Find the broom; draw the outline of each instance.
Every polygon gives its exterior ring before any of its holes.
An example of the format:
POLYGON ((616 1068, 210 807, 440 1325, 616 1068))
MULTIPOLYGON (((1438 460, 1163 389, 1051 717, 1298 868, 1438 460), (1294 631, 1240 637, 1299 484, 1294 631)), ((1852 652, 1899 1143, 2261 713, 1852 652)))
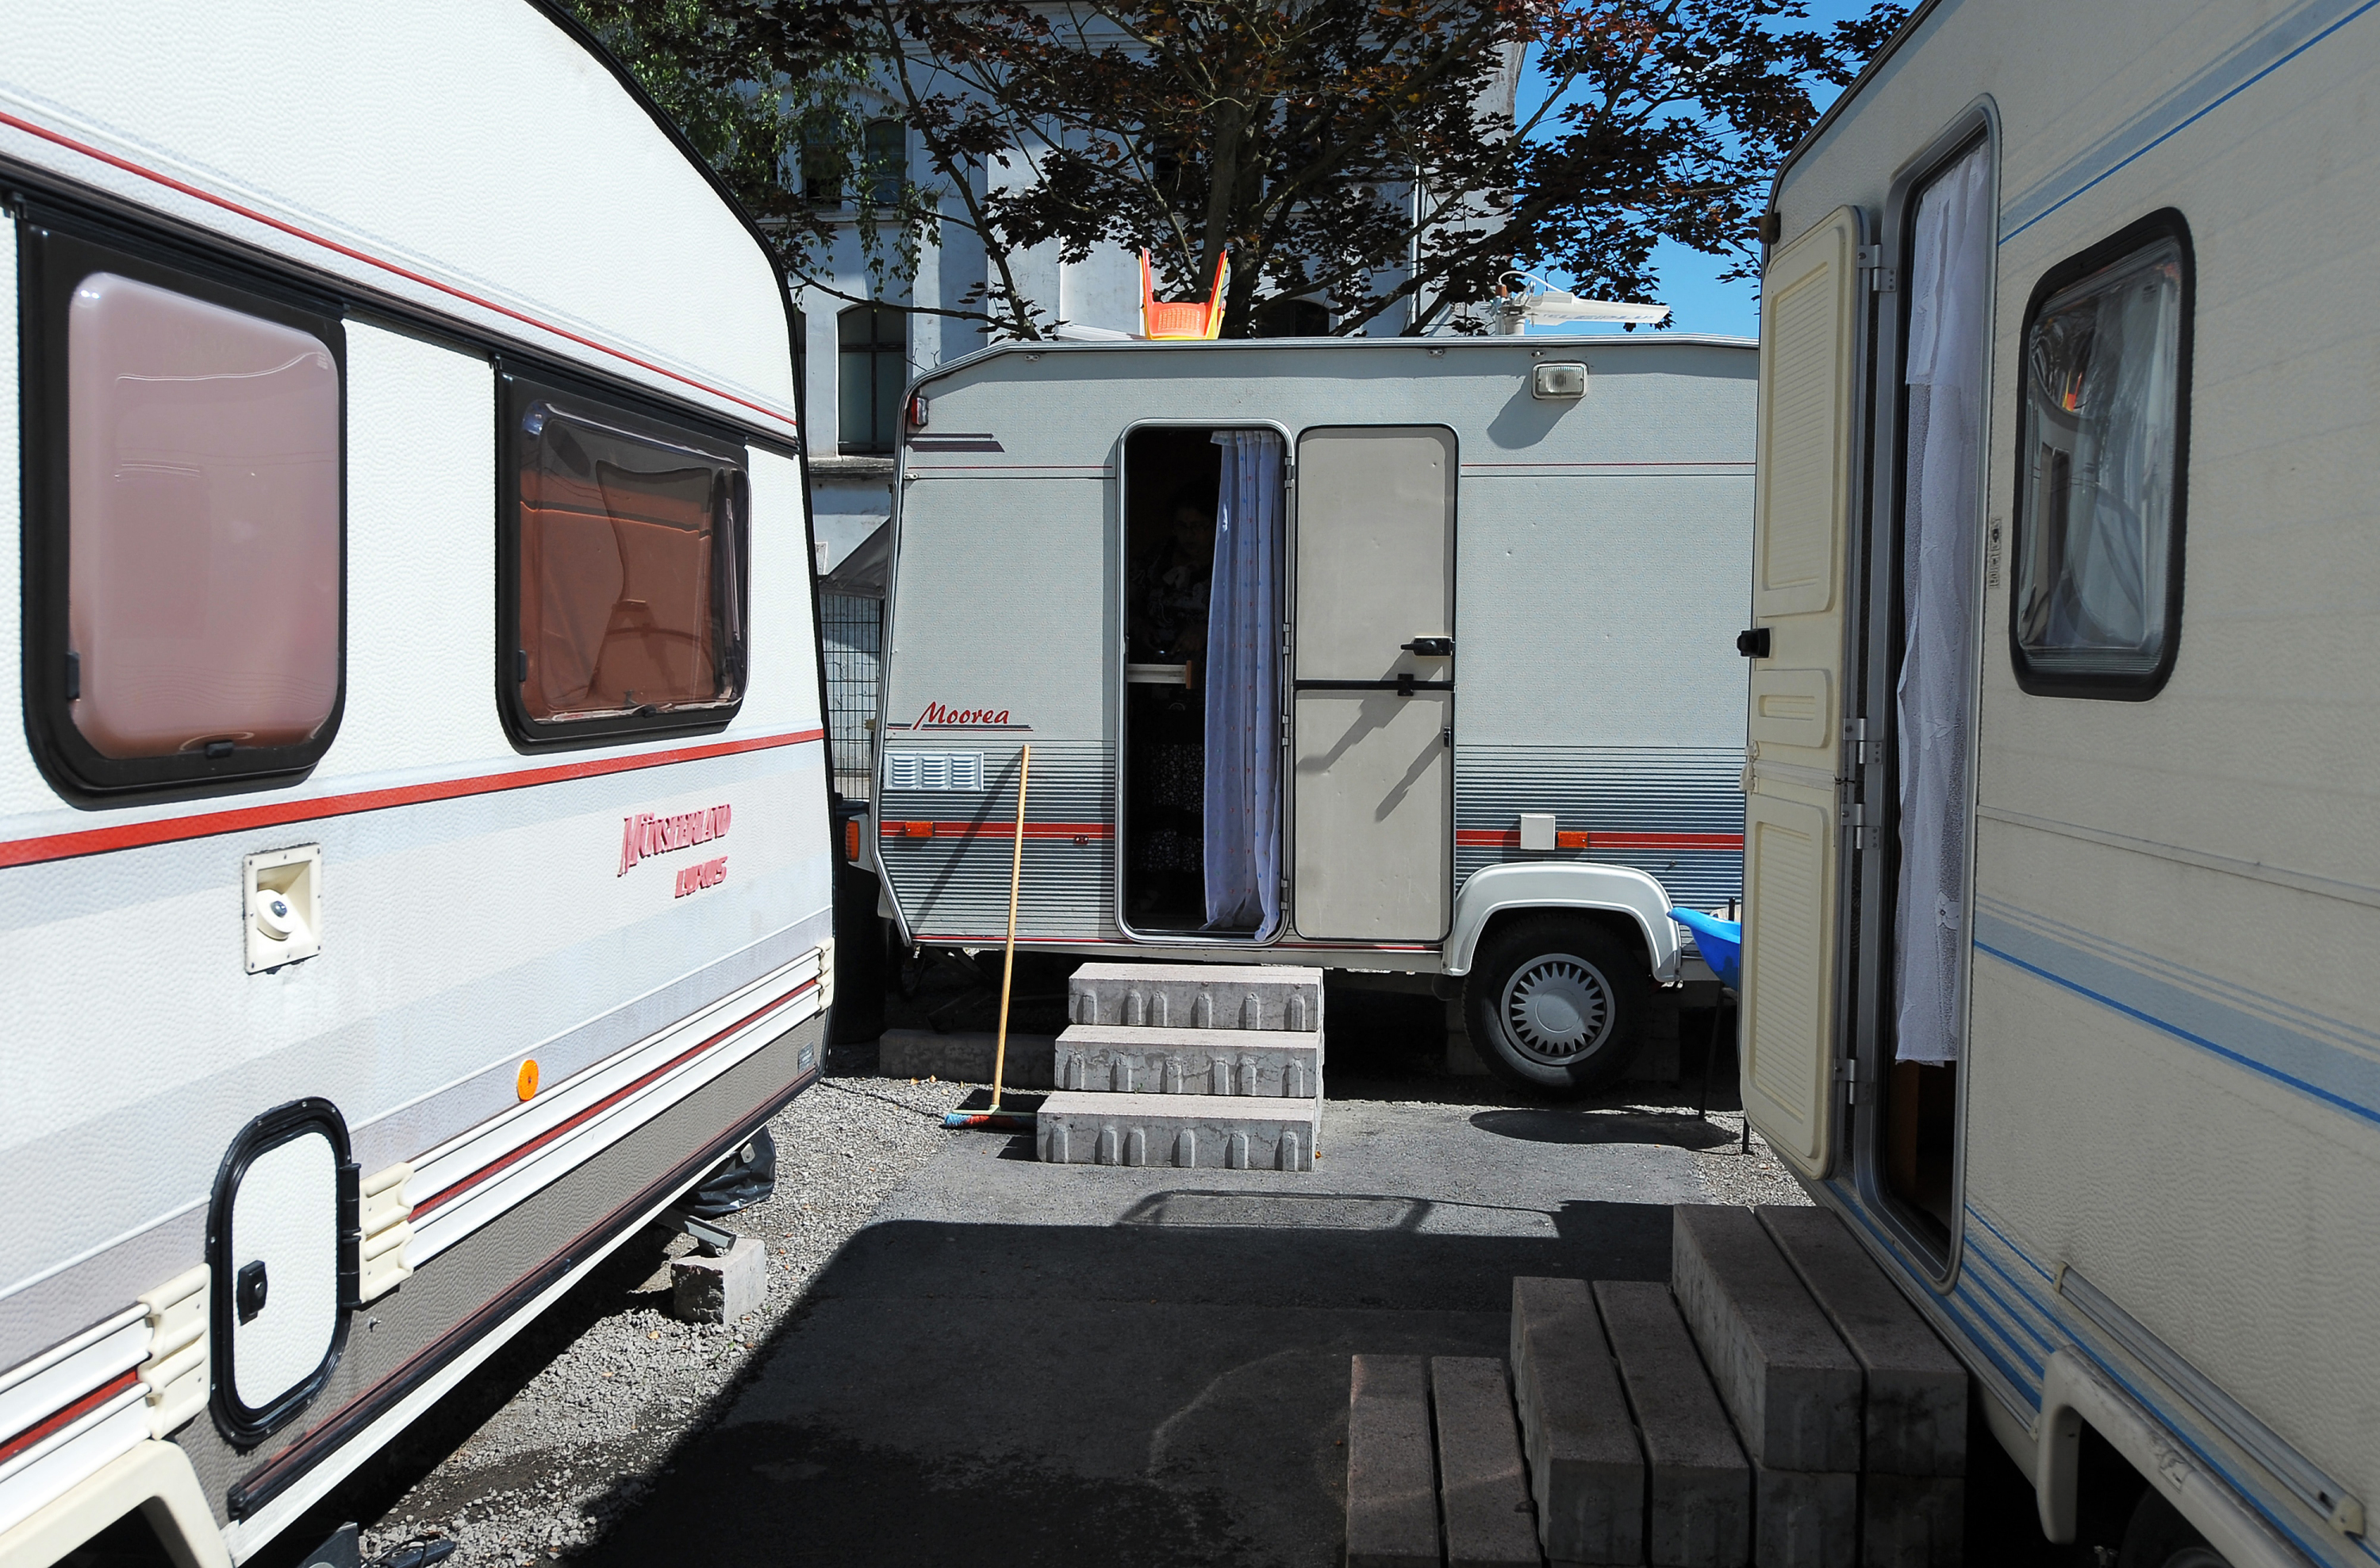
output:
POLYGON ((1002 981, 991 1100, 989 1108, 980 1112, 951 1111, 944 1116, 943 1126, 950 1129, 969 1128, 1032 1132, 1037 1121, 1034 1113, 1001 1110, 1006 1033, 1009 1015, 1019 899, 1031 744, 1027 743, 1022 749, 1006 941, 1002 981))

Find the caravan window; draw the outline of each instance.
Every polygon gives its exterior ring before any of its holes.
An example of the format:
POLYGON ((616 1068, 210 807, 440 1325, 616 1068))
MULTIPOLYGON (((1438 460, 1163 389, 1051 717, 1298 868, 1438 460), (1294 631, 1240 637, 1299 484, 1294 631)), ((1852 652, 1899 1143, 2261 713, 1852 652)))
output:
POLYGON ((748 503, 745 456, 739 446, 557 387, 508 378, 509 513, 500 595, 510 668, 503 682, 516 739, 528 743, 717 726, 726 721, 742 696, 746 608, 743 570, 748 503))
POLYGON ((2153 217, 2052 272, 2037 294, 2025 330, 2017 528, 2014 539, 2013 645, 2019 683, 2036 694, 2141 700, 2155 694, 2173 665, 2180 609, 2182 511, 2189 373, 2190 247, 2178 213, 2153 217))
POLYGON ((72 793, 208 787, 301 774, 328 745, 341 703, 343 662, 343 418, 341 336, 335 321, 115 249, 38 230, 30 235, 36 308, 28 368, 43 392, 30 399, 33 513, 50 519, 28 539, 28 650, 36 744, 55 780, 72 793))

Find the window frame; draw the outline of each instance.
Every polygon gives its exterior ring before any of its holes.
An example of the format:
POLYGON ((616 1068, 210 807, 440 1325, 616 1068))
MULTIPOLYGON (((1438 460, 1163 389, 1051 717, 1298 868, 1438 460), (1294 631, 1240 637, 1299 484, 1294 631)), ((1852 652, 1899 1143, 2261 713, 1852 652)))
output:
POLYGON ((348 674, 348 368, 343 308, 285 279, 127 224, 89 218, 28 201, 17 212, 24 504, 21 654, 22 706, 29 746, 46 781, 70 803, 91 808, 285 788, 303 782, 334 742, 343 720, 348 674), (338 549, 336 682, 329 713, 311 739, 285 746, 236 747, 223 758, 194 753, 140 758, 105 757, 82 734, 72 716, 64 676, 69 638, 70 517, 68 302, 83 278, 99 270, 309 334, 321 342, 332 357, 338 394, 338 549))
POLYGON ((2013 481, 2007 559, 2010 582, 2008 636, 2012 672, 2020 690, 2031 695, 2109 701, 2145 702, 2162 692, 2176 665, 2182 621, 2186 557, 2190 432, 2194 375, 2195 251, 2187 220, 2179 209, 2168 207, 2147 214, 2045 271, 2028 298, 2017 344, 2013 481), (2020 564, 2031 544, 2034 520, 2026 510, 2026 484, 2033 455, 2026 440, 2031 380, 2027 363, 2031 337, 2048 301, 2076 283, 2155 245, 2169 242, 2177 246, 2180 265, 2173 421, 2173 467, 2166 534, 2166 585, 2162 644, 2155 666, 2137 672, 2046 668, 2030 658, 2022 641, 2022 599, 2015 585, 2020 564))
POLYGON ((735 720, 749 693, 751 620, 750 440, 725 427, 549 365, 501 357, 496 360, 496 623, 494 675, 498 708, 509 741, 523 754, 601 746, 668 736, 719 732, 735 720), (641 438, 686 449, 734 465, 745 478, 743 504, 732 530, 740 641, 719 655, 722 671, 732 671, 735 696, 722 703, 664 712, 541 720, 530 715, 521 696, 520 591, 521 512, 518 476, 526 453, 519 426, 529 404, 545 401, 589 423, 610 424, 641 438))
POLYGON ((897 307, 874 302, 848 307, 836 313, 836 452, 842 456, 882 457, 894 455, 900 449, 904 406, 897 391, 905 391, 910 379, 908 328, 909 312, 897 307), (876 380, 880 358, 891 356, 896 360, 898 378, 890 429, 864 444, 844 440, 846 408, 843 392, 844 358, 860 354, 868 356, 870 394, 868 409, 868 427, 874 431, 880 399, 876 380), (849 344, 843 341, 843 322, 861 311, 868 314, 871 335, 866 344, 849 344), (888 339, 873 336, 880 317, 890 317, 896 322, 894 337, 888 339))

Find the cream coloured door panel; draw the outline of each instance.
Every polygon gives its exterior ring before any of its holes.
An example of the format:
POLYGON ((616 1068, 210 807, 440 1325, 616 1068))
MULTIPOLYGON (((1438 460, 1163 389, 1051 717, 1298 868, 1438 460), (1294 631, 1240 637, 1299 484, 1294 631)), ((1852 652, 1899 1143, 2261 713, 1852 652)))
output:
POLYGON ((1451 921, 1452 751, 1444 739, 1451 722, 1452 694, 1444 691, 1299 692, 1294 709, 1296 820, 1293 869, 1296 929, 1308 939, 1426 942, 1442 938, 1451 921))

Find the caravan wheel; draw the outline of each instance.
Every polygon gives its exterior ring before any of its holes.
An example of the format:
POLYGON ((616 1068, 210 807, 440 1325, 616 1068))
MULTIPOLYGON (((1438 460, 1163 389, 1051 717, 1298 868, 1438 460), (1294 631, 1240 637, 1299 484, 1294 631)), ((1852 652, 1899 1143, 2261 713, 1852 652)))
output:
POLYGON ((1499 930, 1482 943, 1464 985, 1464 1022, 1473 1046, 1491 1072, 1518 1088, 1555 1099, 1580 1095, 1618 1079, 1633 1058, 1637 1045, 1645 979, 1640 960, 1590 920, 1549 915, 1523 920, 1499 930))
POLYGON ((2152 1484, 2136 1507, 2125 1534, 2118 1558, 2119 1568, 2230 1568, 2229 1564, 2152 1484))

